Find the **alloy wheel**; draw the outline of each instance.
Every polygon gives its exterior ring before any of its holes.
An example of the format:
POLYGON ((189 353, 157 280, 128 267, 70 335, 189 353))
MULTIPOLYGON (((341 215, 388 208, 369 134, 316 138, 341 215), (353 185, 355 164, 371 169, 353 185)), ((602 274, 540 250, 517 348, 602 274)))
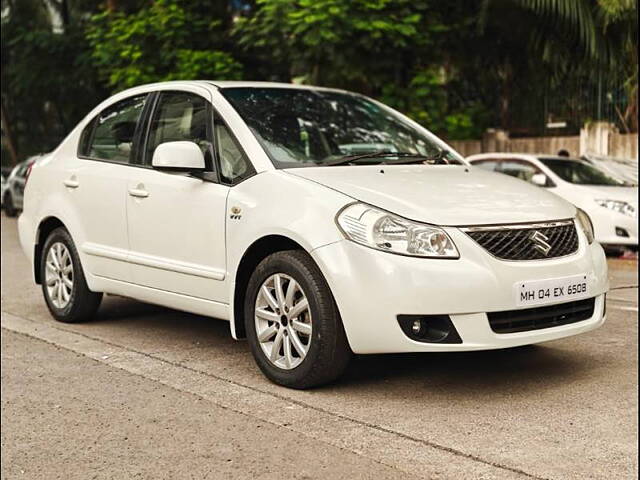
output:
POLYGON ((46 257, 45 274, 45 279, 48 297, 52 304, 59 309, 63 309, 69 304, 73 290, 74 281, 73 274, 73 262, 68 248, 62 242, 56 242, 50 247, 46 257))
POLYGON ((297 367, 304 359, 308 353, 312 337, 312 319, 307 297, 300 284, 288 275, 281 273, 276 273, 267 278, 260 287, 256 300, 254 314, 256 334, 258 342, 267 359, 274 365, 282 369, 289 370, 297 367))

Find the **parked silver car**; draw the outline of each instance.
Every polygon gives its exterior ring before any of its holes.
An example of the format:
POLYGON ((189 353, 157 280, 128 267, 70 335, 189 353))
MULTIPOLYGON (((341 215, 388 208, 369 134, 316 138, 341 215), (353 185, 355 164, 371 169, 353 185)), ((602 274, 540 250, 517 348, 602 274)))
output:
POLYGON ((1 183, 0 190, 0 206, 4 206, 4 197, 6 190, 7 192, 8 184, 7 179, 4 174, 3 172, 2 174, 0 174, 1 183))
POLYGON ((8 217, 15 217, 23 207, 23 197, 26 180, 31 166, 36 162, 45 157, 45 155, 36 155, 28 158, 14 167, 6 180, 6 185, 3 181, 2 190, 2 207, 8 217))

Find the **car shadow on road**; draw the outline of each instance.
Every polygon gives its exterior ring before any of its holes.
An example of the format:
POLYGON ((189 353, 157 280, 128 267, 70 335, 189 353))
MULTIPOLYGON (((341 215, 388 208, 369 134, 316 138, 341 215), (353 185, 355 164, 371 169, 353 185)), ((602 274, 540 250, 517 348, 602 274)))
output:
POLYGON ((221 348, 225 351, 243 349, 243 345, 232 339, 228 321, 216 319, 137 301, 123 297, 109 295, 105 297, 94 319, 86 324, 90 328, 93 324, 97 329, 113 332, 115 328, 121 332, 127 331, 131 339, 146 336, 150 338, 158 338, 162 337, 171 338, 172 342, 163 344, 161 348, 173 348, 177 351, 186 348, 192 348, 195 344, 202 347, 221 348))
POLYGON ((480 392, 490 395, 494 392, 500 394, 517 391, 542 389, 577 381, 587 376, 594 364, 588 365, 593 358, 586 359, 584 352, 544 345, 532 345, 521 347, 489 351, 374 355, 360 355, 355 357, 344 376, 336 387, 352 389, 357 385, 364 387, 391 382, 395 385, 410 382, 418 390, 426 389, 430 391, 439 390, 446 394, 454 392, 480 392))
MULTIPOLYGON (((417 391, 471 393, 475 392, 503 394, 511 392, 544 389, 569 382, 578 381, 589 373, 594 364, 593 354, 567 346, 558 346, 545 344, 490 351, 396 354, 355 355, 343 377, 335 383, 318 389, 324 391, 339 390, 363 391, 389 384, 397 386, 410 384, 417 391)), ((94 322, 98 325, 118 324, 142 330, 149 328, 158 333, 185 339, 191 337, 203 348, 230 350, 239 354, 246 351, 246 362, 253 362, 245 344, 235 342, 231 337, 228 322, 143 303, 122 297, 108 296, 103 302, 94 322)), ((185 344, 175 343, 172 348, 181 349, 185 344)), ((246 371, 247 366, 237 367, 246 371)))
MULTIPOLYGON (((163 315, 173 311, 173 310, 160 306, 146 303, 124 297, 112 295, 105 295, 97 312, 91 322, 96 322, 127 321, 133 318, 144 316, 163 315)), ((187 312, 185 315, 189 315, 187 312)))

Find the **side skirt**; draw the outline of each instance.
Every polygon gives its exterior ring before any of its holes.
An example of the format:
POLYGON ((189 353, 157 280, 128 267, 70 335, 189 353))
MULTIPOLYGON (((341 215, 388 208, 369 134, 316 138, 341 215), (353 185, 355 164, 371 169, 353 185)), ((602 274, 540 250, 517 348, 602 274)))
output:
POLYGON ((92 289, 109 294, 118 295, 187 312, 229 321, 230 317, 230 306, 227 304, 167 291, 139 285, 96 275, 90 275, 92 289))

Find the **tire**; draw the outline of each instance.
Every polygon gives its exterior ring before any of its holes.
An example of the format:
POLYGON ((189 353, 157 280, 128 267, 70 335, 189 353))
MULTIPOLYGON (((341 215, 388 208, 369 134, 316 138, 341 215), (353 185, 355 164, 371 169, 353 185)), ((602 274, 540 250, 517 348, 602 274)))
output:
POLYGON ((625 252, 624 248, 619 247, 605 246, 604 245, 605 254, 610 257, 617 258, 621 257, 623 256, 625 252))
POLYGON ((328 383, 338 378, 346 368, 352 355, 335 301, 321 272, 306 252, 295 250, 276 252, 267 257, 259 264, 249 280, 244 308, 247 337, 254 359, 265 376, 277 384, 296 389, 305 389, 328 383), (292 279, 297 285, 292 302, 278 302, 276 292, 276 277, 280 277, 282 297, 286 297, 292 279), (273 328, 283 336, 275 354, 278 364, 268 358, 269 344, 272 356, 279 333, 274 333, 271 341, 258 341, 258 334, 269 334, 273 328), (274 284, 271 298, 284 310, 275 309, 267 302, 262 287, 274 284), (307 300, 308 308, 297 315, 294 311, 304 304, 303 298, 307 300), (256 316, 256 309, 262 315, 268 315, 273 321, 256 316), (302 357, 296 345, 302 345, 306 353, 302 357), (280 322, 274 319, 285 311, 289 313, 280 316, 280 322), (289 342, 289 357, 286 349, 289 342), (303 333, 310 328, 310 334, 303 333), (290 320, 282 319, 291 315, 290 320))
POLYGON ((40 276, 44 298, 48 308, 54 318, 60 322, 71 323, 76 323, 89 320, 93 317, 99 306, 102 298, 102 293, 97 293, 90 291, 87 285, 77 250, 71 236, 65 228, 59 227, 51 232, 47 238, 42 249, 40 265, 40 276), (72 283, 70 287, 63 280, 63 276, 72 283), (54 282, 56 278, 59 287, 56 291, 54 282), (58 268, 56 264, 62 267, 58 268))
POLYGON ((3 201, 3 208, 5 211, 5 215, 8 217, 16 217, 18 212, 14 205, 12 195, 8 192, 6 192, 3 201))

